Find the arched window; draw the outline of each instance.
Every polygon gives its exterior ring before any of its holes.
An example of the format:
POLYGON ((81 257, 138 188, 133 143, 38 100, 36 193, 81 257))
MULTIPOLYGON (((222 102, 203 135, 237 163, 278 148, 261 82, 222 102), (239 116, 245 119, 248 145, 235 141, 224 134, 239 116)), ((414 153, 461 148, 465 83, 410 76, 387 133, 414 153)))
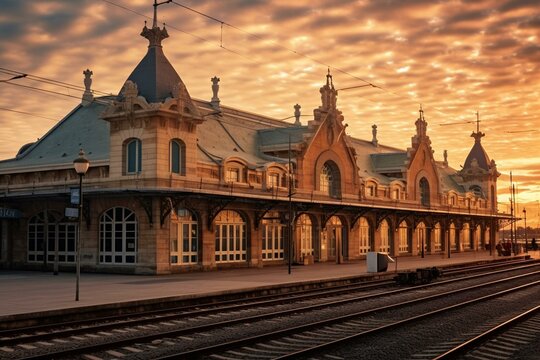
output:
POLYGON ((262 260, 282 260, 284 257, 284 228, 279 219, 279 214, 274 212, 275 213, 268 213, 262 221, 262 260))
POLYGON ((333 198, 340 198, 341 196, 340 182, 341 182, 339 169, 336 164, 332 161, 327 161, 321 169, 320 174, 319 190, 324 193, 333 198))
POLYGON ((136 263, 137 253, 138 231, 138 222, 134 212, 129 209, 122 207, 117 207, 107 210, 100 218, 99 228, 100 246, 99 261, 103 264, 132 264, 136 263))
POLYGON ((125 145, 125 158, 126 162, 125 166, 126 166, 125 170, 126 174, 136 174, 142 172, 142 142, 138 139, 134 138, 127 141, 125 145))
POLYGON ((365 254, 370 251, 369 232, 369 224, 366 218, 364 217, 360 217, 358 221, 359 233, 359 253, 361 254, 365 254))
POLYGON ((171 173, 175 173, 181 175, 185 175, 185 146, 184 142, 178 139, 175 139, 170 141, 170 169, 171 173))
POLYGON ((197 220, 193 214, 187 209, 181 208, 177 210, 177 236, 175 239, 171 239, 171 264, 198 264, 198 247, 199 237, 197 220))
POLYGON ((408 229, 407 223, 404 221, 402 221, 399 226, 398 229, 398 234, 399 252, 402 253, 408 253, 409 251, 408 239, 407 235, 408 229))
POLYGON ((310 217, 306 214, 301 214, 298 218, 296 225, 299 230, 300 236, 300 253, 302 257, 306 256, 310 256, 314 254, 313 243, 312 223, 310 217))
POLYGON ((247 260, 247 245, 246 224, 242 218, 237 212, 229 210, 223 210, 215 217, 215 259, 216 263, 240 262, 247 260))
POLYGON ((71 263, 75 262, 75 249, 77 229, 77 224, 72 222, 64 221, 59 213, 52 211, 44 211, 30 218, 28 225, 28 234, 27 238, 28 242, 27 256, 28 262, 40 262, 44 261, 45 251, 46 244, 47 262, 55 262, 55 255, 58 254, 58 262, 63 263, 71 263), (55 249, 58 245, 58 251, 55 249))
POLYGON ((389 226, 387 221, 383 220, 380 225, 379 227, 380 235, 380 241, 379 252, 383 252, 388 253, 390 252, 389 233, 389 226))
POLYGON ((421 204, 424 206, 430 206, 430 193, 429 184, 426 178, 424 177, 420 180, 419 184, 420 190, 421 204))

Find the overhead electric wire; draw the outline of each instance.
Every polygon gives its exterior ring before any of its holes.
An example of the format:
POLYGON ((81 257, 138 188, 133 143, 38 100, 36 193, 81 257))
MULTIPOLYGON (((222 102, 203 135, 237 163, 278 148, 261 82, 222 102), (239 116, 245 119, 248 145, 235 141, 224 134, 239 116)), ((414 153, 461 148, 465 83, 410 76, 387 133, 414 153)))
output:
MULTIPOLYGON (((21 87, 35 91, 47 93, 55 95, 58 95, 66 97, 74 98, 80 100, 81 100, 81 97, 79 96, 72 95, 63 93, 56 91, 44 89, 36 87, 9 82, 6 83, 15 86, 21 87)), ((107 105, 111 103, 110 102, 99 99, 94 98, 93 101, 103 104, 107 105)))
MULTIPOLYGON (((270 41, 275 45, 287 51, 297 55, 303 57, 320 65, 323 65, 328 68, 363 82, 372 87, 392 95, 402 98, 412 100, 415 102, 420 102, 418 97, 413 97, 409 95, 404 95, 387 89, 379 85, 374 84, 370 81, 366 80, 347 71, 329 64, 303 53, 280 44, 274 41, 270 41)), ((252 33, 218 18, 204 13, 188 6, 179 3, 173 0, 172 3, 187 10, 191 11, 199 15, 221 24, 221 26, 225 25, 257 39, 265 41, 266 39, 256 34, 252 33)), ((453 116, 435 107, 433 105, 432 108, 439 113, 446 116, 453 116)), ((343 89, 351 89, 363 86, 352 86, 343 89)), ((219 46, 226 50, 230 50, 221 45, 219 46)), ((363 97, 372 102, 376 101, 363 97)))
MULTIPOLYGON (((25 75, 24 77, 30 80, 41 82, 52 85, 63 87, 69 90, 82 91, 86 91, 85 87, 64 82, 48 78, 38 76, 27 73, 24 73, 14 70, 0 67, 0 73, 3 73, 11 75, 25 75)), ((92 89, 92 93, 96 93, 107 96, 112 96, 113 94, 97 90, 92 89)), ((5 83, 16 84, 6 80, 5 83)))
POLYGON ((22 114, 41 118, 50 120, 57 121, 58 119, 48 117, 27 112, 21 111, 0 107, 0 110, 5 111, 13 112, 22 114))

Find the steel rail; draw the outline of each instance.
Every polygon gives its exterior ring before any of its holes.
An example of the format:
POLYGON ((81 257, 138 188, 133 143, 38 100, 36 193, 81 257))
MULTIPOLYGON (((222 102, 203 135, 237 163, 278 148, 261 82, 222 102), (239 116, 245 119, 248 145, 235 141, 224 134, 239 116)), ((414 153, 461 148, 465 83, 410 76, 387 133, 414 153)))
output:
MULTIPOLYGON (((395 283, 391 280, 375 280, 369 281, 328 286, 303 290, 291 291, 283 293, 236 299, 183 306, 178 306, 156 310, 142 311, 102 317, 96 316, 91 319, 64 322, 50 323, 29 327, 0 330, 0 346, 7 346, 19 343, 18 339, 25 341, 41 341, 60 336, 66 336, 80 334, 92 331, 105 331, 118 326, 126 326, 141 325, 153 322, 176 319, 183 314, 196 315, 211 314, 219 311, 238 310, 256 306, 297 301, 311 297, 315 294, 328 296, 380 287, 395 283), (69 330, 53 330, 56 328, 69 328, 69 330), (27 335, 30 333, 40 333, 36 335, 27 335), (170 314, 173 312, 180 312, 180 314, 170 314), (20 334, 24 334, 24 338, 20 338, 20 334), (146 319, 140 319, 143 317, 151 317, 146 319), (136 316, 138 319, 131 319, 136 316)), ((518 260, 501 263, 470 266, 463 268, 452 269, 443 271, 445 275, 456 275, 490 269, 505 268, 509 266, 521 265, 514 270, 522 269, 528 265, 533 266, 536 261, 526 260, 518 260)), ((441 280, 438 284, 444 284, 452 280, 441 280)), ((496 274, 504 269, 489 274, 496 274)), ((430 286, 428 283, 422 286, 430 286)))
POLYGON ((540 304, 502 323, 497 325, 490 329, 456 346, 442 354, 432 359, 435 360, 439 360, 454 359, 458 356, 466 353, 472 349, 515 326, 525 321, 531 317, 534 316, 540 312, 540 304))
MULTIPOLYGON (((362 336, 371 335, 390 330, 406 324, 410 324, 418 321, 423 320, 438 314, 444 313, 483 301, 502 296, 534 286, 540 285, 540 280, 469 300, 411 317, 387 324, 371 329, 337 339, 332 339, 321 344, 294 351, 278 356, 272 358, 273 360, 296 359, 302 356, 306 356, 332 348, 349 342, 362 336)), ((368 315, 366 311, 303 325, 288 329, 259 335, 226 343, 176 354, 154 358, 156 360, 189 359, 196 358, 245 346, 286 336, 291 336, 291 334, 296 334, 350 320, 356 317, 368 315)), ((374 312, 386 310, 385 307, 374 312)))
MULTIPOLYGON (((160 332, 155 334, 139 336, 121 340, 117 340, 111 339, 102 343, 80 346, 75 349, 69 349, 33 356, 26 357, 23 359, 48 359, 65 357, 83 353, 87 354, 126 346, 131 346, 136 343, 147 343, 157 339, 170 338, 233 325, 240 323, 248 323, 265 319, 278 317, 301 312, 307 312, 334 305, 340 305, 356 301, 361 301, 365 299, 345 299, 322 304, 311 305, 300 308, 290 309, 263 314, 228 320, 215 323, 196 326, 190 328, 178 329, 160 332)), ((445 292, 405 301, 387 306, 384 306, 336 318, 303 325, 285 331, 296 331, 303 327, 309 327, 318 326, 359 316, 363 316, 386 310, 397 309, 401 307, 418 303, 422 303, 426 301, 472 290, 487 287, 494 284, 498 284, 516 280, 517 279, 536 275, 540 274, 540 270, 532 273, 519 275, 445 292)), ((214 349, 220 349, 224 347, 231 346, 239 341, 254 341, 253 338, 249 338, 230 343, 213 346, 191 352, 180 354, 180 358, 188 357, 201 352, 205 353, 214 349)), ((278 331, 256 337, 258 341, 269 336, 276 336, 284 331, 278 331)), ((405 289, 402 290, 415 290, 421 288, 421 286, 405 289)), ((384 295, 380 293, 372 296, 379 296, 384 295)))
MULTIPOLYGON (((268 306, 294 302, 312 298, 315 295, 333 296, 342 293, 351 294, 351 291, 362 291, 392 283, 392 281, 374 281, 366 283, 333 286, 328 292, 325 288, 313 289, 302 291, 290 292, 280 295, 268 295, 250 299, 230 300, 222 302, 160 310, 110 317, 100 318, 78 322, 72 322, 19 329, 8 331, 0 332, 0 346, 11 346, 22 343, 45 341, 51 339, 111 330, 116 328, 142 325, 165 321, 178 320, 183 318, 213 314, 221 312, 238 310, 260 306, 268 306), (29 335, 28 332, 38 332, 29 335), (54 328, 62 328, 55 331, 54 328)), ((434 286, 438 286, 460 281, 501 273, 509 270, 502 269, 485 274, 470 275, 464 278, 443 280, 436 283, 419 285, 414 288, 403 288, 334 301, 323 304, 319 304, 313 309, 356 301, 367 300, 375 297, 401 293, 434 286)), ((519 266, 510 270, 515 271, 537 266, 533 263, 519 266)), ((453 271, 455 273, 468 272, 473 268, 478 271, 478 266, 453 271)), ((242 321, 241 317, 235 321, 242 321)), ((485 270, 486 266, 480 269, 485 270)), ((297 311, 307 311, 301 309, 297 311)), ((499 267, 495 266, 488 269, 499 267)))

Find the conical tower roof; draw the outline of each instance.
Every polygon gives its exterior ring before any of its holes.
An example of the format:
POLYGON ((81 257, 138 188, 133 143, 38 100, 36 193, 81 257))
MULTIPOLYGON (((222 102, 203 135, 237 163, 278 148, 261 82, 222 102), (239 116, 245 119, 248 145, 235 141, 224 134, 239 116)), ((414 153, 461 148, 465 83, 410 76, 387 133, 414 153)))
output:
MULTIPOLYGON (((145 25, 140 35, 149 40, 148 50, 146 54, 127 79, 135 83, 139 91, 138 95, 143 96, 148 103, 163 102, 166 98, 173 97, 173 90, 179 83, 183 83, 180 77, 177 73, 164 54, 161 41, 169 36, 165 27, 165 25, 162 30, 155 22, 151 30, 145 25)), ((119 94, 119 98, 123 99, 124 95, 121 89, 119 94)))
POLYGON ((466 159, 464 165, 464 169, 467 169, 473 167, 473 162, 475 158, 477 166, 489 172, 490 164, 490 160, 486 152, 481 144, 480 139, 485 134, 481 133, 473 133, 471 136, 475 137, 475 142, 466 159))
POLYGON ((478 167, 489 172, 490 168, 490 160, 486 152, 481 144, 481 138, 486 135, 480 131, 479 127, 480 121, 479 117, 479 113, 477 112, 477 118, 476 123, 477 127, 477 131, 472 133, 471 135, 475 140, 475 142, 467 157, 463 166, 464 170, 469 169, 473 167, 478 167))

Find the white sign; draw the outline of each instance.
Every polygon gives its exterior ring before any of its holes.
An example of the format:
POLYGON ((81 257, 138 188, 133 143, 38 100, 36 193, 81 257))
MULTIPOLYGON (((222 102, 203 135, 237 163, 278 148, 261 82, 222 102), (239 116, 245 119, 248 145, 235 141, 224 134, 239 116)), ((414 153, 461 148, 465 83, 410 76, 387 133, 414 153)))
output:
POLYGON ((78 208, 65 208, 65 216, 69 218, 77 218, 79 213, 78 208))

